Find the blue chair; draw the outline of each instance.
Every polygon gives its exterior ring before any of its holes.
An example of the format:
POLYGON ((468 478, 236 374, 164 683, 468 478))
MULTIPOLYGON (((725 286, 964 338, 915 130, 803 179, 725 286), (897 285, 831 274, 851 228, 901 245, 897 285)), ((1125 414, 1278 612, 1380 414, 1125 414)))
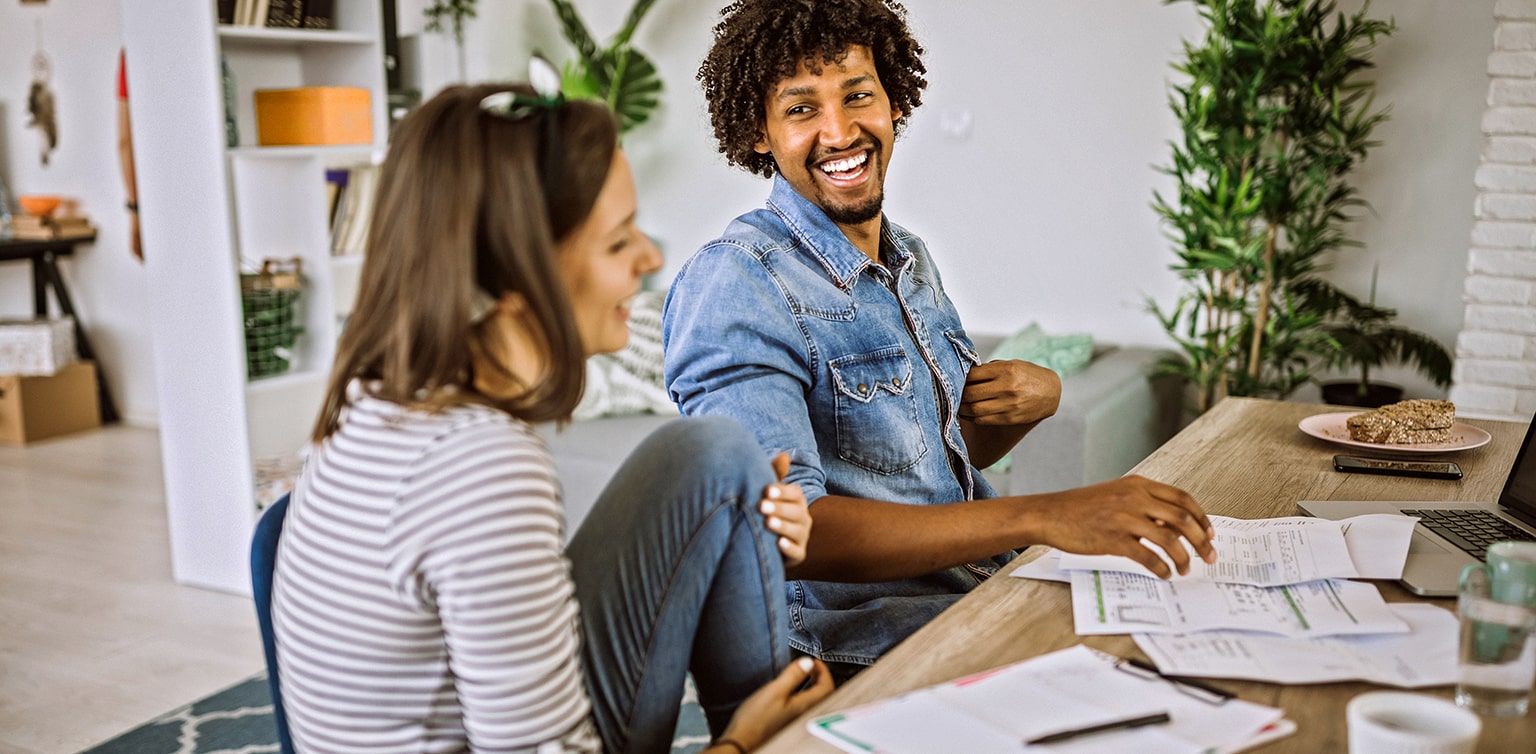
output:
POLYGON ((267 680, 273 704, 273 716, 277 731, 280 754, 295 754, 286 718, 280 686, 271 608, 273 577, 279 540, 287 513, 290 495, 284 495, 265 510, 258 521, 253 533, 250 557, 253 593, 268 673, 267 680))

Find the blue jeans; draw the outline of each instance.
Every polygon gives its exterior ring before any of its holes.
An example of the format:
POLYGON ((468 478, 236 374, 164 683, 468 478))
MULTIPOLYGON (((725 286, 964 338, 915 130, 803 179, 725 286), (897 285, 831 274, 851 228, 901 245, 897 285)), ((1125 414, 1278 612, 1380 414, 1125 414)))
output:
POLYGON ((718 735, 742 701, 789 663, 782 559, 757 507, 765 486, 775 481, 768 459, 756 440, 732 419, 700 418, 672 421, 646 439, 629 457, 606 488, 567 547, 584 630, 583 655, 587 685, 598 730, 608 752, 666 752, 670 747, 687 673, 691 668, 712 733, 718 735))

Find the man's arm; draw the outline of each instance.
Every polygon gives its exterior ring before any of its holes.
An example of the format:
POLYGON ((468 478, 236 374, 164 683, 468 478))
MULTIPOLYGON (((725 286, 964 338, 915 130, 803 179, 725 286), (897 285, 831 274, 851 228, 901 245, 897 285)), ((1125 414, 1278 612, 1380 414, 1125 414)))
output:
POLYGON ((961 429, 972 464, 978 468, 985 468, 995 463, 1010 451, 1030 430, 1057 411, 1061 395, 1061 379, 1053 370, 1028 362, 1016 360, 1000 360, 975 365, 968 373, 960 407, 961 429))
POLYGON ((1172 574, 1161 558, 1139 541, 1143 538, 1159 546, 1173 559, 1180 573, 1188 572, 1188 555, 1178 539, 1187 539, 1206 562, 1215 562, 1210 522, 1198 504, 1184 491, 1136 475, 1062 492, 922 506, 827 495, 812 502, 815 535, 810 540, 805 561, 787 572, 788 577, 833 581, 876 582, 919 576, 1034 544, 1047 544, 1069 552, 1122 555, 1132 558, 1163 578, 1172 574))

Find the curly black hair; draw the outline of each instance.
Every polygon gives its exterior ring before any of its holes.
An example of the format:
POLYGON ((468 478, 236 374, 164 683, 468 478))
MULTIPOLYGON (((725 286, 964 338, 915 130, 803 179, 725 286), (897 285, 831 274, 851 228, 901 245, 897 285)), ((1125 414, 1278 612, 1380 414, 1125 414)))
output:
MULTIPOLYGON (((777 171, 773 156, 754 152, 766 121, 765 102, 771 87, 795 74, 803 60, 819 74, 819 64, 836 64, 851 45, 869 47, 881 83, 894 107, 909 115, 920 105, 926 70, 921 60, 923 50, 908 29, 904 7, 894 0, 737 0, 722 10, 722 21, 714 27, 714 43, 695 76, 702 84, 718 146, 730 163, 769 178, 777 171)), ((896 136, 900 135, 905 119, 895 124, 896 136)))

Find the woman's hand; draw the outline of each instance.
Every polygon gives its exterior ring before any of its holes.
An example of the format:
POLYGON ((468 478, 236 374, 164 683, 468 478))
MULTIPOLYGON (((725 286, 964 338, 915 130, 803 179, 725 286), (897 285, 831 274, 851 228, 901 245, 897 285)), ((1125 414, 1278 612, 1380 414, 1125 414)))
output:
POLYGON ((781 483, 789 470, 790 464, 789 453, 781 452, 771 462, 780 483, 767 486, 758 509, 765 517, 765 526, 779 536, 777 544, 787 568, 797 565, 805 560, 812 521, 803 492, 798 485, 781 483))
MULTIPOLYGON (((802 657, 792 663, 774 679, 747 698, 737 710, 719 740, 734 742, 747 751, 755 750, 782 728, 833 691, 833 684, 830 672, 818 658, 802 657)), ((726 744, 709 747, 707 753, 736 754, 735 748, 726 744)))

